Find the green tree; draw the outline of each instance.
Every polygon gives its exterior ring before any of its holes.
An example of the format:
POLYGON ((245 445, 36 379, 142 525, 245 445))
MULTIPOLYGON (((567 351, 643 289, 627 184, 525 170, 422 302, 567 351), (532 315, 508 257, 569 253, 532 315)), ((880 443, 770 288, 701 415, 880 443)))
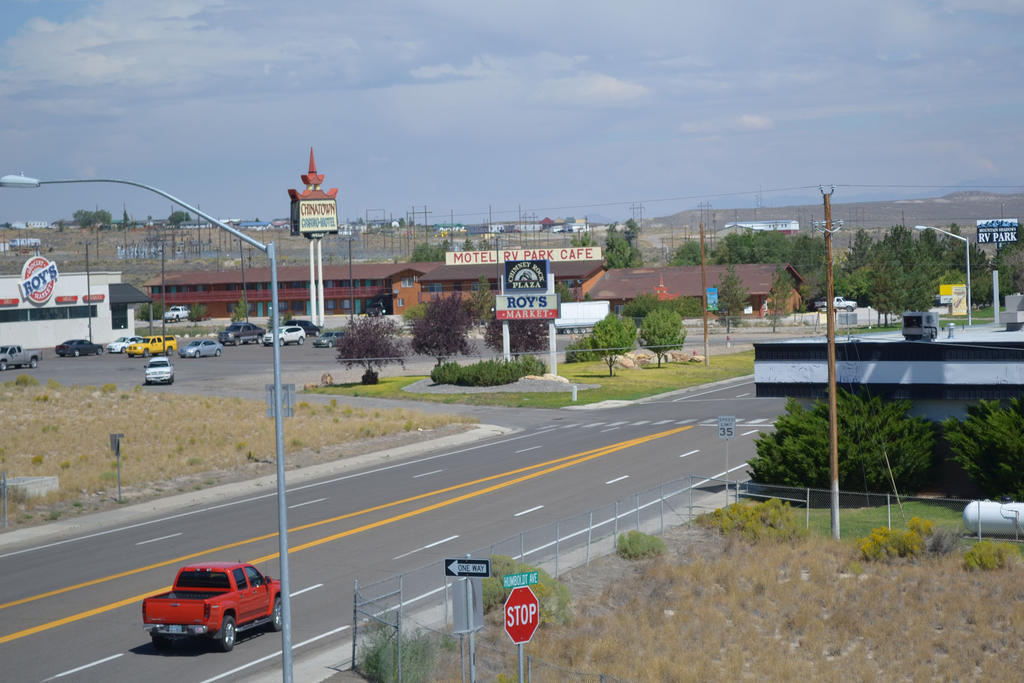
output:
POLYGON ((248 303, 244 293, 235 305, 231 315, 231 322, 237 322, 248 320, 248 303))
POLYGON ((680 245, 676 250, 669 261, 669 266, 685 266, 700 265, 701 261, 700 252, 700 245, 699 241, 687 241, 680 245))
POLYGON ((749 290, 745 287, 736 272, 735 265, 730 264, 725 272, 720 275, 718 286, 718 294, 719 316, 726 321, 727 333, 731 331, 731 326, 734 322, 738 324, 741 319, 743 312, 749 301, 749 290))
POLYGON ((555 292, 559 297, 560 301, 563 303, 577 301, 576 296, 573 290, 566 281, 562 280, 563 281, 556 281, 555 288, 555 292))
POLYGON ((609 377, 613 376, 613 366, 618 356, 632 349, 636 341, 636 328, 632 320, 622 318, 610 312, 606 318, 596 323, 591 336, 593 348, 599 352, 609 368, 609 377))
MULTIPOLYGON (((926 419, 906 415, 912 404, 906 400, 888 401, 863 393, 856 395, 840 390, 838 394, 839 486, 843 490, 881 492, 891 490, 890 469, 898 491, 902 493, 915 492, 925 484, 932 470, 936 428, 926 419)), ((824 402, 817 402, 809 409, 805 409, 794 399, 788 399, 785 413, 776 422, 774 431, 761 434, 755 441, 756 456, 749 463, 752 480, 760 483, 802 487, 828 488, 830 484, 828 410, 824 402)))
POLYGON ((682 319, 677 313, 663 308, 656 308, 644 317, 640 331, 641 345, 656 354, 659 368, 670 350, 682 348, 687 333, 682 326, 682 319))
POLYGON ((441 262, 445 261, 445 252, 450 251, 450 243, 446 240, 437 245, 432 245, 428 243, 421 243, 416 245, 413 251, 411 258, 412 262, 441 262))
POLYGON ((187 222, 191 217, 189 212, 177 210, 179 211, 174 211, 168 216, 167 222, 174 227, 179 227, 182 223, 187 222))
POLYGON ((490 287, 489 281, 486 276, 481 275, 478 279, 475 287, 466 302, 466 306, 474 320, 480 324, 486 324, 494 317, 495 301, 495 296, 490 287))
POLYGON ((793 280, 788 271, 780 265, 773 274, 772 280, 768 296, 768 314, 772 324, 773 333, 777 332, 777 324, 780 319, 790 313, 790 299, 793 289, 793 280))
POLYGON ((1016 500, 1024 500, 1024 397, 1011 398, 1006 407, 1001 406, 999 401, 980 400, 978 405, 968 407, 967 417, 963 422, 953 417, 944 422, 945 437, 951 448, 955 461, 960 464, 985 495, 994 498, 1005 495, 1011 496, 1016 500))
POLYGON ((631 268, 643 266, 642 259, 639 250, 628 241, 626 237, 613 230, 609 229, 605 244, 605 263, 608 268, 631 268))
POLYGON ((592 234, 588 232, 589 233, 584 233, 574 234, 570 241, 570 245, 573 247, 578 247, 597 246, 596 241, 592 234))

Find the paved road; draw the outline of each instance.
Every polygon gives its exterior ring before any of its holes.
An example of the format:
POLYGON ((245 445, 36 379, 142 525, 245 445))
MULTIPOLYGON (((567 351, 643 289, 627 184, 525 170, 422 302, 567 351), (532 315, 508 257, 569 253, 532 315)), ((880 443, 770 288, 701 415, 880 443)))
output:
MULTIPOLYGON (((523 410, 414 403, 413 408, 461 412, 504 427, 507 433, 476 443, 443 447, 422 443, 405 456, 343 464, 318 478, 289 479, 289 531, 294 645, 314 641, 296 653, 297 661, 318 649, 341 662, 348 654, 338 649, 351 625, 353 579, 367 582, 476 550, 539 525, 578 514, 676 477, 724 474, 724 449, 713 423, 719 414, 735 414, 739 421, 738 439, 730 444, 732 476, 742 478, 742 463, 754 454, 752 441, 782 411, 782 400, 756 399, 749 378, 608 409, 523 410)), ((46 529, 0 536, 0 662, 18 680, 224 680, 279 671, 280 637, 266 633, 243 640, 232 653, 220 654, 201 646, 180 646, 168 653, 157 653, 141 631, 140 596, 166 587, 180 563, 205 559, 253 560, 272 576, 278 574, 276 498, 272 481, 216 490, 214 499, 193 496, 142 505, 97 519, 83 518, 48 537, 46 529)), ((220 359, 174 360, 179 378, 172 387, 145 387, 147 391, 263 396, 263 385, 270 381, 271 349, 253 346, 229 349, 220 359)), ((105 354, 99 358, 47 359, 34 373, 42 382, 52 377, 64 384, 115 384, 126 389, 139 385, 144 361, 105 354)), ((284 381, 301 385, 327 371, 338 377, 332 352, 307 346, 282 348, 284 381)))

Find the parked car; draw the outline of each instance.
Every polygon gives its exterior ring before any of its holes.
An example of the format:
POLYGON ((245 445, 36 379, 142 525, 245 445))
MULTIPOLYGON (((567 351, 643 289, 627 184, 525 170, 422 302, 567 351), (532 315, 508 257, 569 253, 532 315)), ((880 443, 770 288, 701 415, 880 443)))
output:
POLYGON ((312 343, 315 348, 334 348, 337 344, 338 340, 344 336, 344 332, 340 331, 327 331, 318 336, 312 343))
MULTIPOLYGON (((850 312, 855 311, 857 306, 856 302, 848 300, 841 296, 836 296, 833 300, 833 306, 835 310, 844 310, 850 312)), ((827 306, 827 299, 823 299, 815 302, 815 309, 819 311, 826 310, 827 306)))
POLYGON ((287 323, 289 325, 295 325, 302 327, 307 336, 312 337, 317 337, 320 333, 321 329, 318 325, 306 320, 292 320, 287 323))
POLYGON ((218 334, 218 341, 225 345, 232 345, 245 344, 259 342, 265 333, 264 329, 251 323, 243 322, 237 322, 231 324, 224 330, 218 334))
MULTIPOLYGON (((281 346, 292 343, 300 345, 304 344, 306 334, 302 327, 295 325, 290 324, 279 327, 279 343, 281 346)), ((273 333, 268 331, 263 336, 263 345, 268 346, 273 344, 273 333)))
POLYGON ((118 338, 118 339, 107 344, 107 351, 111 353, 124 353, 129 344, 141 342, 144 338, 140 336, 123 336, 118 338))
POLYGON ((9 367, 22 367, 27 366, 33 368, 37 367, 41 357, 41 351, 37 350, 24 349, 18 345, 11 345, 7 346, 0 346, 0 371, 4 371, 9 367))
POLYGON ((173 384, 174 380, 174 368, 169 358, 152 358, 148 362, 145 368, 145 376, 144 383, 147 385, 157 383, 173 384))
POLYGON ((179 356, 182 358, 195 358, 211 356, 218 357, 223 353, 223 345, 217 341, 206 339, 198 339, 192 341, 187 345, 179 350, 179 356))
POLYGON ((142 341, 131 344, 124 350, 128 357, 158 355, 162 354, 169 355, 178 349, 178 344, 176 338, 172 335, 163 336, 158 335, 150 337, 144 337, 142 341))
POLYGON ((70 356, 77 357, 90 354, 101 355, 103 351, 103 346, 81 339, 73 339, 63 342, 55 347, 55 353, 61 357, 70 356))
POLYGON ((190 313, 188 306, 180 305, 172 306, 164 313, 163 318, 165 322, 186 321, 189 319, 190 313))

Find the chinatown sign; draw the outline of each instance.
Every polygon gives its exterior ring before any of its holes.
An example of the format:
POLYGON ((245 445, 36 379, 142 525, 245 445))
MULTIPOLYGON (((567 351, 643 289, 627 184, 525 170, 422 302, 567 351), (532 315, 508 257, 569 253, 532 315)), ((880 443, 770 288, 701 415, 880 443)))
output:
POLYGON ((302 235, 320 235, 328 233, 333 234, 338 232, 336 199, 300 199, 292 204, 293 217, 292 217, 293 225, 297 225, 297 234, 302 235))
POLYGON ((582 247, 548 248, 536 249, 509 249, 482 251, 476 251, 446 252, 446 265, 498 264, 507 261, 545 260, 556 262, 602 260, 602 248, 596 246, 582 247))
POLYGON ((501 294, 496 296, 495 301, 496 319, 501 320, 531 320, 542 319, 553 320, 558 317, 558 297, 554 294, 501 294))
POLYGON ((57 265, 53 262, 41 256, 36 256, 31 258, 23 265, 22 280, 19 284, 19 289, 23 298, 29 302, 36 304, 44 304, 50 299, 59 276, 57 265))

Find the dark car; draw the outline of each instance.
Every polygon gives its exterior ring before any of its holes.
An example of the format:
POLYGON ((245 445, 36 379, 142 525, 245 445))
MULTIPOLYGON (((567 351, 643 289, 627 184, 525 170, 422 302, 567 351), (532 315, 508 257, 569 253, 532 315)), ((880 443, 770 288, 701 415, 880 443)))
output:
POLYGON ((241 322, 234 322, 218 334, 218 341, 224 345, 233 345, 253 343, 259 343, 265 333, 264 329, 251 323, 241 322))
POLYGON ((315 337, 320 334, 321 328, 310 321, 304 320, 298 320, 292 319, 285 324, 302 327, 307 336, 311 337, 315 337))
POLYGON ((103 347, 98 344, 92 343, 87 340, 81 339, 73 339, 63 342, 55 347, 55 351, 57 355, 62 357, 69 356, 77 357, 90 354, 101 355, 103 351, 103 347))
POLYGON ((340 331, 327 331, 313 341, 313 346, 317 348, 332 348, 336 346, 339 339, 344 336, 344 332, 340 331))

